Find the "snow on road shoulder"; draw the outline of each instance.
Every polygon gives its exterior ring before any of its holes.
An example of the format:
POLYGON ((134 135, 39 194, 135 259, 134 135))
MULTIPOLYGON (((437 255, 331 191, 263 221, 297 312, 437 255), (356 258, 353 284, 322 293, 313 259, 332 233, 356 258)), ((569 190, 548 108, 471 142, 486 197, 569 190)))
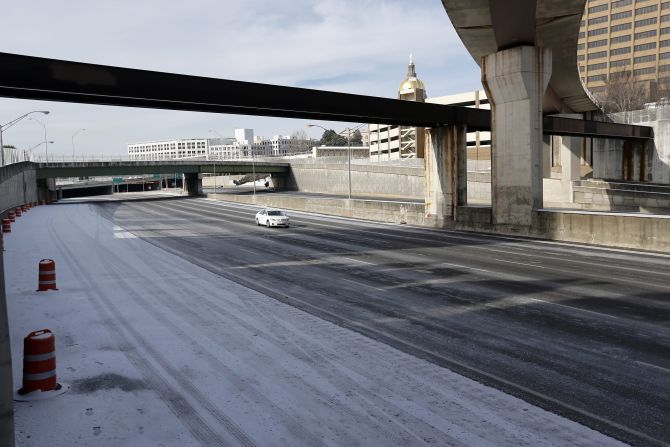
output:
POLYGON ((58 378, 73 387, 68 393, 46 401, 15 404, 18 446, 223 445, 364 445, 474 445, 478 446, 531 445, 622 445, 587 428, 363 336, 320 319, 220 277, 161 250, 105 220, 95 210, 95 205, 74 204, 33 208, 15 224, 6 240, 5 265, 15 387, 20 387, 23 336, 36 329, 50 328, 57 337, 58 378), (58 292, 37 292, 37 262, 44 257, 56 260, 58 292))

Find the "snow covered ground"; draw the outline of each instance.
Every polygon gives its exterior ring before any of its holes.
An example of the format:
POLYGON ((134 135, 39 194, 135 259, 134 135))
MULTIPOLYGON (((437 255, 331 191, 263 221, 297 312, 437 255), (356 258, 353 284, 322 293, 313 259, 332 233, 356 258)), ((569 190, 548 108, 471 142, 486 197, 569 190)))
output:
POLYGON ((21 386, 23 337, 35 329, 50 328, 57 337, 58 380, 72 386, 68 393, 48 400, 16 403, 17 446, 275 446, 331 445, 358 446, 434 445, 501 446, 613 446, 621 444, 594 431, 481 384, 310 315, 223 278, 161 250, 99 216, 93 203, 37 207, 19 219, 5 239, 5 268, 12 346, 15 389, 21 386), (44 257, 56 260, 58 291, 36 292, 38 261, 44 257))

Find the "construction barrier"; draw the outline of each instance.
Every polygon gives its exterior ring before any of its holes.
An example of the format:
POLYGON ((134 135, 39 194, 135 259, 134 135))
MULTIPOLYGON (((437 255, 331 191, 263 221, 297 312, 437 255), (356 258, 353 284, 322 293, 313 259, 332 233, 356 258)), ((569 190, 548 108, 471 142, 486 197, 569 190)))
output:
POLYGON ((58 290, 56 286, 56 280, 55 261, 48 259, 42 259, 39 263, 39 274, 38 287, 37 291, 58 290))
POLYGON ((22 212, 24 212, 24 213, 28 211, 28 209, 29 209, 27 205, 22 205, 21 208, 22 212))
POLYGON ((17 392, 22 395, 38 390, 43 391, 49 391, 58 389, 56 370, 55 337, 49 328, 29 333, 24 339, 23 383, 22 388, 17 392))
POLYGON ((16 207, 14 212, 15 212, 16 217, 21 217, 22 215, 22 209, 20 207, 16 207))
POLYGON ((8 218, 10 221, 11 222, 15 222, 16 216, 15 212, 14 211, 10 211, 8 214, 8 218))
POLYGON ((3 220, 2 218, 2 233, 11 233, 11 222, 8 218, 4 218, 3 220))
POLYGON ((42 200, 41 203, 41 205, 46 205, 46 200, 42 200))

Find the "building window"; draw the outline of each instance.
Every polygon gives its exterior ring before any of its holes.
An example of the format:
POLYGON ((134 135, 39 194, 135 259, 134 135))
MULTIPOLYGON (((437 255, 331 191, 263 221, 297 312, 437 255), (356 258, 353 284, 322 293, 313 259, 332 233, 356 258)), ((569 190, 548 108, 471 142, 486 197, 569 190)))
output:
POLYGON ((659 55, 659 59, 661 60, 670 59, 670 53, 662 53, 659 55))
POLYGON ((608 21, 608 17, 606 16, 603 16, 594 18, 588 20, 588 24, 591 25, 593 25, 607 22, 608 21))
POLYGON ((635 12, 636 16, 639 15, 653 12, 657 11, 658 7, 658 5, 651 5, 649 6, 642 7, 640 8, 636 8, 635 12))
POLYGON ((635 27, 640 27, 644 26, 653 25, 657 23, 657 18, 653 17, 653 18, 644 19, 635 21, 635 27))
POLYGON ((632 40, 632 36, 629 34, 626 35, 613 37, 610 39, 610 43, 613 44, 621 43, 624 42, 628 42, 632 40))
POLYGON ((667 65, 660 65, 659 68, 659 72, 665 72, 670 71, 670 64, 665 64, 667 65))
POLYGON ((604 46, 608 45, 607 44, 607 39, 602 39, 604 40, 600 40, 588 42, 588 48, 594 48, 604 46))
POLYGON ((612 25, 609 30, 612 32, 616 32, 626 30, 628 30, 632 28, 632 23, 628 22, 629 23, 624 23, 616 25, 612 25))
POLYGON ((588 36, 593 36, 605 34, 607 33, 607 28, 597 28, 599 29, 595 29, 588 31, 588 36))
POLYGON ((580 43, 577 45, 577 49, 580 50, 584 50, 585 46, 585 44, 584 43, 580 43))
POLYGON ((655 30, 648 30, 650 31, 638 32, 640 33, 635 33, 635 39, 641 39, 646 38, 653 37, 657 35, 657 31, 655 30))
POLYGON ((624 59, 620 60, 612 61, 610 63, 610 68, 621 67, 625 66, 630 65, 630 59, 624 59))
POLYGON ((627 54, 631 52, 631 48, 629 47, 621 47, 623 48, 619 48, 610 50, 610 56, 620 55, 623 54, 627 54))
POLYGON ((590 14, 608 10, 608 4, 604 4, 602 5, 596 6, 588 8, 588 13, 590 14))
POLYGON ((618 71, 614 73, 610 73, 610 79, 626 78, 630 76, 631 74, 632 73, 628 70, 624 70, 626 71, 618 71))
POLYGON ((607 55, 607 51, 599 51, 597 52, 589 53, 588 55, 588 59, 591 60, 600 58, 608 56, 607 55))
POLYGON ((634 63, 636 64, 640 63, 651 62, 656 60, 656 56, 657 55, 653 54, 651 55, 639 56, 634 58, 634 63))
POLYGON ((580 62, 585 60, 585 55, 582 54, 577 56, 577 60, 580 61, 580 62))
POLYGON ((606 75, 602 74, 603 75, 598 75, 588 76, 587 80, 588 82, 592 82, 605 81, 606 79, 606 75))
POLYGON ((595 64, 592 64, 588 65, 588 70, 591 71, 605 69, 607 68, 607 63, 599 63, 595 64))
POLYGON ((637 76, 651 74, 655 73, 656 69, 655 67, 645 67, 647 68, 635 69, 633 72, 634 76, 637 76))
POLYGON ((610 18, 612 21, 630 17, 632 16, 632 11, 630 10, 622 12, 612 14, 610 18))
POLYGON ((632 0, 618 0, 620 1, 616 1, 612 2, 612 9, 614 9, 629 5, 633 4, 632 3, 632 0))
POLYGON ((661 40, 663 41, 659 41, 659 47, 665 47, 670 46, 670 40, 661 40))
POLYGON ((636 45, 634 47, 634 51, 643 51, 647 50, 654 49, 656 48, 656 44, 655 42, 651 42, 649 43, 642 44, 636 45))

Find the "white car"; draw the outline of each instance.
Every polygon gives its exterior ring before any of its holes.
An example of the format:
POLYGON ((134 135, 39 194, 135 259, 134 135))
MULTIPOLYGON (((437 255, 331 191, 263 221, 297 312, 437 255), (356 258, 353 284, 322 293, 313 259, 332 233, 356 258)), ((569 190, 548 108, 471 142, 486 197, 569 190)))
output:
POLYGON ((269 228, 269 227, 273 227, 280 226, 289 227, 289 217, 280 210, 276 209, 263 209, 257 213, 255 219, 257 225, 264 225, 269 228))

